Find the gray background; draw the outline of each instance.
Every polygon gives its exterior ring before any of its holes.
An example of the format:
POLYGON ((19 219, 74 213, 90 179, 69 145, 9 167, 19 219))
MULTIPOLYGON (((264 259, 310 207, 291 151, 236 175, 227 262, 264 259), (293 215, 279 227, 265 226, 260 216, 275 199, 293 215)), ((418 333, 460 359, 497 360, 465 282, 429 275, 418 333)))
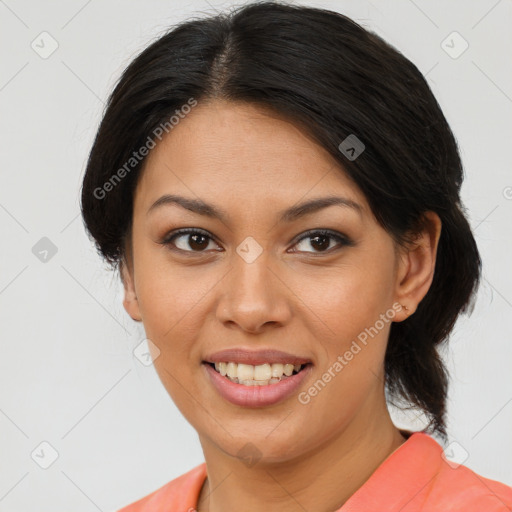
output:
MULTIPOLYGON (((79 192, 87 155, 107 96, 123 69, 137 53, 175 22, 236 4, 211 0, 130 2, 89 0, 47 2, 0 0, 1 75, 0 79, 1 147, 0 221, 2 245, 0 253, 0 323, 1 327, 0 388, 0 511, 109 511, 130 503, 203 461, 196 433, 175 408, 151 366, 144 366, 132 353, 145 337, 142 327, 131 320, 122 307, 122 291, 85 236, 79 212, 79 192), (50 463, 54 449, 59 456, 46 470, 40 466, 50 463), (54 43, 59 47, 44 59, 54 43)), ((378 33, 410 58, 426 76, 458 140, 467 174, 462 193, 484 262, 484 277, 473 316, 460 318, 445 356, 451 372, 449 415, 450 455, 484 476, 512 484, 512 380, 510 368, 512 357, 512 274, 510 270, 512 202, 511 142, 512 138, 511 1, 343 1, 296 2, 340 11, 378 33), (464 42, 451 32, 457 31, 470 46, 460 55, 464 42)), ((398 425, 421 429, 422 417, 392 413, 398 425)))

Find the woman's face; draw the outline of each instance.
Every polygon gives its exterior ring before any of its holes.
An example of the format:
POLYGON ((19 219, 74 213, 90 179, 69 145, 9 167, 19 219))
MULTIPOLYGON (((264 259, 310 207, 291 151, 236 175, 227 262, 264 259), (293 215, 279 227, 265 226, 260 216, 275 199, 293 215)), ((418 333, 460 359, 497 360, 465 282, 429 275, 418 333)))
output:
MULTIPOLYGON (((126 296, 123 304, 134 320, 142 320, 147 336, 160 350, 154 362, 159 377, 179 409, 197 431, 203 445, 236 456, 253 455, 270 462, 289 460, 330 441, 349 429, 356 433, 386 414, 383 387, 383 363, 391 321, 402 321, 407 315, 399 310, 397 289, 407 269, 395 253, 392 239, 376 222, 362 193, 347 177, 330 155, 292 124, 249 105, 219 102, 198 105, 151 150, 135 194, 133 229, 133 267, 125 277, 126 296), (257 379, 266 377, 269 367, 279 373, 278 364, 301 359, 309 363, 297 376, 260 386, 235 385, 207 364, 215 352, 230 349, 243 351, 221 356, 226 362, 253 361, 259 367, 257 379), (170 194, 209 205, 195 212, 170 201, 150 208, 160 197, 170 194), (341 197, 344 202, 317 209, 298 209, 301 204, 324 197, 341 197), (181 234, 164 244, 176 229, 193 228, 201 233, 181 234), (263 354, 252 360, 250 355, 263 350, 279 350, 289 355, 263 354), (333 235, 304 233, 328 229, 333 235), (215 210, 223 213, 222 219, 207 214, 215 210), (280 386, 288 392, 269 390, 273 386, 280 386), (296 212, 283 217, 284 210, 296 212)), ((231 369, 249 371, 253 368, 231 365, 231 369)))

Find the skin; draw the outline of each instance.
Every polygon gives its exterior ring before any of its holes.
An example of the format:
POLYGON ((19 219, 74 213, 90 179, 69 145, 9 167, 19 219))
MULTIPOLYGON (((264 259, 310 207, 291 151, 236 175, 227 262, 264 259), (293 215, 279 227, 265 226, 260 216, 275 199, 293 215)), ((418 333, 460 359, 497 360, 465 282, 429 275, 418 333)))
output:
POLYGON ((217 512, 244 509, 254 512, 331 511, 338 509, 405 440, 389 416, 384 393, 384 358, 391 320, 363 348, 308 404, 301 404, 296 395, 266 408, 240 407, 225 401, 210 384, 201 362, 210 352, 235 347, 249 349, 274 348, 309 358, 313 363, 313 372, 297 392, 307 390, 346 351, 361 332, 372 325, 397 302, 409 308, 396 312, 392 321, 401 322, 411 315, 428 290, 433 278, 441 222, 436 214, 427 211, 428 225, 410 248, 397 250, 389 234, 375 221, 364 195, 329 154, 293 124, 260 107, 217 100, 197 105, 149 154, 134 197, 132 242, 121 272, 125 289, 124 307, 134 320, 143 322, 147 337, 161 350, 154 363, 158 375, 178 408, 198 433, 206 461, 208 477, 201 491, 198 512, 217 512), (347 197, 362 205, 361 215, 347 207, 331 206, 290 223, 278 223, 278 212, 300 201, 330 195, 347 197), (193 213, 176 205, 167 205, 146 214, 152 203, 166 193, 201 199, 226 211, 226 222, 193 213), (173 242, 187 253, 174 252, 160 243, 171 231, 186 227, 202 229, 210 235, 200 249, 184 234, 173 242), (325 251, 310 238, 298 239, 307 229, 330 229, 348 237, 355 245, 340 245, 336 239, 327 238, 325 251), (236 253, 236 247, 250 235, 264 250, 250 265, 236 253), (249 442, 258 448, 260 459, 250 467, 237 453, 249 442))

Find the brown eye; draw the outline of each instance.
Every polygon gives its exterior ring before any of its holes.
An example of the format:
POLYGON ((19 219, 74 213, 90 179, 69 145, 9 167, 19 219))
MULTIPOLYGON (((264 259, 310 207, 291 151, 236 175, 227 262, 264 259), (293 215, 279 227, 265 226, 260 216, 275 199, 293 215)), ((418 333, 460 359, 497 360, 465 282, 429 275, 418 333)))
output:
POLYGON ((171 236, 166 237, 161 243, 167 246, 172 250, 176 250, 184 252, 197 253, 205 251, 213 240, 207 233, 196 229, 183 229, 171 234, 171 236))
POLYGON ((339 246, 351 246, 353 245, 352 241, 345 236, 328 230, 318 230, 314 231, 310 231, 300 238, 295 245, 296 246, 303 244, 303 248, 292 252, 310 252, 315 253, 331 252, 330 249, 332 248, 331 243, 333 241, 337 242, 339 246), (307 251, 308 246, 314 249, 313 251, 307 251))

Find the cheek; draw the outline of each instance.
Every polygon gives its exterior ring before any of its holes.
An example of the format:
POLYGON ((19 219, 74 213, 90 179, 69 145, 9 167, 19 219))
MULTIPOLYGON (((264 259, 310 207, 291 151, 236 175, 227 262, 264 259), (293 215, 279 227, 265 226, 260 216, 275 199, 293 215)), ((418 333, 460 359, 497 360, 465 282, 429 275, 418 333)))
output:
POLYGON ((332 339, 341 351, 343 344, 357 336, 362 330, 374 324, 391 305, 389 300, 392 296, 392 278, 389 267, 383 260, 377 261, 373 260, 369 261, 362 254, 356 263, 344 262, 335 269, 331 268, 324 273, 317 273, 309 279, 295 277, 297 294, 303 301, 310 316, 313 312, 323 323, 327 327, 325 331, 326 339, 332 339))
POLYGON ((147 334, 150 330, 154 336, 161 339, 174 338, 194 315, 194 311, 215 283, 215 279, 211 272, 202 272, 200 267, 187 266, 174 264, 164 256, 159 255, 155 257, 140 258, 138 267, 136 271, 136 284, 138 300, 147 334))
POLYGON ((164 386, 175 401, 181 402, 182 385, 186 389, 190 388, 192 376, 193 338, 190 334, 190 327, 188 323, 193 316, 194 306, 199 300, 200 288, 192 286, 183 275, 172 271, 169 265, 153 264, 146 264, 146 260, 142 258, 138 259, 139 266, 135 269, 137 297, 143 321, 146 337, 155 344, 160 352, 154 362, 154 366, 164 386))
POLYGON ((191 397, 198 396, 198 373, 201 369, 199 364, 200 356, 196 342, 198 335, 201 331, 201 323, 199 319, 204 296, 211 287, 208 282, 192 278, 193 271, 189 269, 177 271, 168 264, 162 265, 147 265, 139 273, 138 299, 147 338, 154 342, 160 351, 159 355, 154 361, 154 367, 165 389, 176 405, 189 420, 196 414, 197 404, 191 397))
POLYGON ((327 421, 329 404, 340 404, 340 413, 352 410, 369 392, 381 373, 390 328, 393 315, 388 315, 391 305, 392 289, 391 260, 386 259, 387 253, 383 250, 378 261, 374 258, 367 258, 361 253, 357 263, 345 263, 327 277, 316 282, 320 286, 310 287, 307 303, 309 310, 322 320, 323 324, 328 327, 318 340, 324 350, 318 369, 321 381, 318 393, 311 401, 315 413, 327 421))

